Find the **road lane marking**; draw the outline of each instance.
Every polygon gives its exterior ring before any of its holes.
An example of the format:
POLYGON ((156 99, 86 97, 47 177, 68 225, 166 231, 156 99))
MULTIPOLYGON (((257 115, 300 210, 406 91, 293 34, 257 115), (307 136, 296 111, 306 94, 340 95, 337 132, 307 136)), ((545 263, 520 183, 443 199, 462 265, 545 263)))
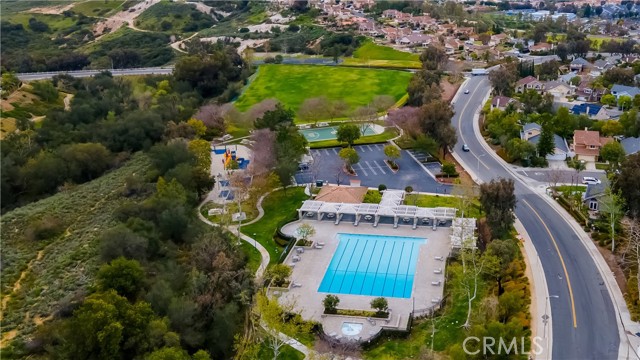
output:
POLYGON ((381 172, 382 174, 386 175, 386 173, 382 165, 379 165, 377 161, 374 161, 374 163, 378 168, 381 172))
MULTIPOLYGON (((458 127, 461 138, 465 144, 467 143, 465 139, 464 134, 461 130, 461 126, 462 116, 466 110, 470 102, 471 101, 467 101, 460 114, 458 121, 458 127)), ((480 157, 473 153, 472 153, 476 160, 480 163, 488 170, 490 170, 490 169, 480 158, 480 157)), ((471 95, 475 95, 475 93, 481 83, 482 82, 478 82, 471 95)), ((482 107, 485 104, 481 104, 482 107)))
POLYGON ((577 323, 573 293, 569 276, 563 257, 560 251, 556 241, 554 237, 551 233, 548 227, 536 210, 525 200, 523 198, 522 202, 528 206, 533 212, 540 221, 544 227, 551 239, 554 245, 556 251, 560 259, 564 272, 569 292, 572 312, 573 322, 573 327, 577 329, 577 323))

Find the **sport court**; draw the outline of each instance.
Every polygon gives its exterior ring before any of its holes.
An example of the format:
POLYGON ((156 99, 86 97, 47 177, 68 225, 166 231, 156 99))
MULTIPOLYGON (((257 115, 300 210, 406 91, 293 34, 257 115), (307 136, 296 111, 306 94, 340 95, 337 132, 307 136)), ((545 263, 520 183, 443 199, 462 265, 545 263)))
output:
MULTIPOLYGON (((324 127, 320 128, 299 130, 300 133, 305 137, 308 142, 314 142, 319 141, 332 140, 337 138, 337 127, 324 127)), ((361 136, 366 136, 375 135, 379 133, 374 126, 366 126, 361 129, 361 136)))
POLYGON ((320 292, 343 294, 405 298, 411 297, 417 258, 420 246, 426 242, 425 238, 361 234, 350 234, 338 233, 339 243, 318 290, 320 292))

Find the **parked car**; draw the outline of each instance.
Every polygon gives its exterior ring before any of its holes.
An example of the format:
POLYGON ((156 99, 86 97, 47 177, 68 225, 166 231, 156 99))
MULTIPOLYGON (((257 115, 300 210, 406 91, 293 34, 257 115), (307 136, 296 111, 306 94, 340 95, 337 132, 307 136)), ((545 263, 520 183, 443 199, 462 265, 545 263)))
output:
POLYGON ((596 185, 601 183, 602 182, 598 179, 593 177, 583 177, 582 183, 584 184, 591 185, 596 185))
POLYGON ((462 150, 465 152, 469 152, 470 150, 467 144, 463 144, 462 146, 462 150))

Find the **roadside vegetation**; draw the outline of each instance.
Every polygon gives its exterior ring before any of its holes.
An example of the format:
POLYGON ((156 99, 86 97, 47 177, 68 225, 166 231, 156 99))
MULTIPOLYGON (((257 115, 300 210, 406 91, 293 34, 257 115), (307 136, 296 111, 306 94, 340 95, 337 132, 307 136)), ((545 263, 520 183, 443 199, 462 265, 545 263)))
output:
POLYGON ((142 13, 136 20, 136 26, 142 29, 159 32, 163 32, 188 34, 203 29, 211 27, 215 22, 214 18, 197 10, 194 6, 182 3, 166 2, 161 2, 152 6, 142 13))

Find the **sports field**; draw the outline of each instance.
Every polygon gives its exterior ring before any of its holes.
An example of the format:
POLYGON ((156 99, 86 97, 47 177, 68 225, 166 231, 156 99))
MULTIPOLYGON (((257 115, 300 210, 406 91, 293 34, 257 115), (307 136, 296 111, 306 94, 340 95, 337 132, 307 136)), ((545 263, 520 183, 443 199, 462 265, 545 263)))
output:
POLYGON ((403 71, 309 65, 278 65, 270 64, 260 66, 257 76, 239 97, 235 104, 239 110, 245 111, 255 104, 265 99, 276 98, 282 103, 297 112, 304 99, 324 96, 331 100, 343 100, 353 109, 366 105, 377 95, 389 95, 398 100, 405 94, 408 83, 411 77, 411 73, 403 71))

